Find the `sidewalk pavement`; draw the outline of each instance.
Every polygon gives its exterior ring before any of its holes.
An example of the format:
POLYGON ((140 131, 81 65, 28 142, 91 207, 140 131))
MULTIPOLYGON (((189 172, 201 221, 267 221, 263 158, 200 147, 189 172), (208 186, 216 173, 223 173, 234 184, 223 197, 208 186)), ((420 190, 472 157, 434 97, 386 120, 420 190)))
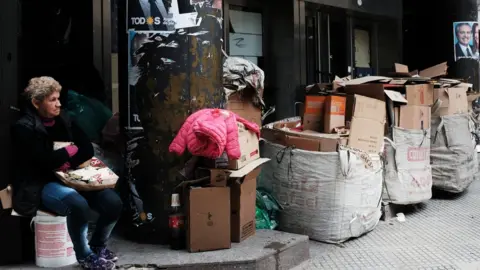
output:
POLYGON ((350 241, 340 245, 329 245, 311 241, 310 248, 311 260, 295 269, 339 269, 343 270, 354 269, 389 269, 452 269, 469 270, 480 269, 480 181, 475 181, 465 193, 458 196, 436 196, 431 200, 418 206, 409 213, 405 212, 406 221, 402 223, 394 219, 388 222, 381 222, 374 231, 355 240, 350 241))
MULTIPOLYGON (((166 269, 199 270, 209 269, 212 270, 249 270, 253 269, 272 270, 287 270, 299 265, 309 259, 309 242, 307 236, 298 235, 269 230, 258 230, 256 235, 239 244, 233 244, 231 249, 199 253, 190 253, 186 251, 178 251, 170 250, 168 246, 139 244, 128 241, 118 237, 112 237, 110 244, 111 249, 115 251, 119 257, 117 264, 117 268, 122 269, 134 270, 143 269, 166 269)), ((31 265, 12 266, 0 267, 0 269, 31 270, 42 269, 31 265)), ((61 268, 62 270, 71 269, 80 270, 79 265, 75 265, 67 267, 61 268)))

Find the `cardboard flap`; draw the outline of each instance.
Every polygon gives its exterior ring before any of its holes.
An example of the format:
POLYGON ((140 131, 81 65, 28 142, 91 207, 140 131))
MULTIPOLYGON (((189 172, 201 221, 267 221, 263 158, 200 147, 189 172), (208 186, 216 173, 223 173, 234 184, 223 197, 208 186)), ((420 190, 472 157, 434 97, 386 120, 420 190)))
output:
POLYGON ((420 71, 419 75, 422 77, 426 77, 433 78, 437 77, 444 76, 447 74, 447 68, 448 70, 447 62, 442 62, 444 63, 439 64, 421 71, 420 71))
POLYGON ((261 158, 251 162, 241 169, 239 170, 231 170, 230 178, 241 178, 247 175, 263 164, 271 160, 267 158, 261 158))
POLYGON ((392 80, 392 78, 380 76, 366 76, 364 77, 363 77, 351 80, 347 82, 345 82, 345 85, 353 85, 364 84, 372 82, 380 81, 384 82, 388 82, 392 80))
POLYGON ((385 93, 389 99, 396 103, 407 104, 408 102, 403 96, 402 94, 396 91, 388 90, 384 90, 385 93))
POLYGON ((362 85, 349 85, 349 86, 345 88, 345 93, 349 95, 359 95, 383 101, 385 101, 384 85, 382 84, 364 84, 362 85))
POLYGON ((470 103, 475 100, 475 99, 480 98, 480 94, 474 93, 476 94, 473 94, 467 95, 467 101, 470 103))
POLYGON ((363 118, 368 119, 379 122, 384 122, 386 117, 385 102, 375 99, 359 95, 355 95, 355 104, 353 118, 363 118))
POLYGON ((395 79, 391 81, 390 80, 389 84, 396 85, 403 85, 407 83, 409 81, 405 79, 395 79))
POLYGON ((395 72, 400 73, 409 73, 409 69, 407 65, 400 64, 398 63, 393 64, 395 65, 395 72))
POLYGON ((12 208, 12 191, 10 186, 8 186, 8 187, 0 191, 0 204, 4 210, 12 208))

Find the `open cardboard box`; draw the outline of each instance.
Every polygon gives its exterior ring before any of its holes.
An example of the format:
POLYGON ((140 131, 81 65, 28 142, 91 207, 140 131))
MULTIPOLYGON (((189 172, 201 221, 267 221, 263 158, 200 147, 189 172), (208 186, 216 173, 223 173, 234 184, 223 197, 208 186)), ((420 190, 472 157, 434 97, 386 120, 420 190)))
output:
POLYGON ((259 139, 257 134, 248 129, 241 123, 237 122, 238 128, 238 140, 240 148, 241 154, 240 158, 236 160, 229 160, 228 168, 234 170, 239 169, 246 165, 252 161, 257 159, 260 157, 259 146, 259 139))
POLYGON ((437 116, 453 115, 456 114, 468 113, 469 104, 468 100, 467 93, 468 88, 460 87, 453 88, 440 88, 434 89, 434 97, 436 104, 432 109, 432 115, 437 116))
MULTIPOLYGON (((288 129, 262 128, 262 138, 272 143, 278 144, 308 151, 329 152, 336 152, 338 144, 346 144, 347 138, 336 134, 327 134, 309 130, 301 131, 290 130, 288 129)), ((295 123, 290 122, 284 126, 295 126, 295 123)), ((277 126, 283 125, 280 122, 277 126)))
POLYGON ((212 174, 208 177, 204 177, 198 180, 190 181, 193 185, 182 185, 186 189, 187 221, 187 248, 189 252, 197 252, 210 251, 231 248, 231 242, 240 242, 254 235, 255 233, 255 215, 257 178, 261 170, 261 166, 270 160, 265 158, 261 158, 251 162, 239 170, 200 169, 203 171, 209 170, 212 174), (195 185, 199 186, 203 186, 206 184, 218 186, 202 187, 195 187, 195 185), (215 179, 222 179, 221 184, 215 179), (224 186, 226 182, 229 186, 224 186))
POLYGON ((271 159, 261 158, 250 163, 241 169, 236 171, 230 171, 230 188, 231 194, 230 198, 231 202, 231 241, 237 243, 241 242, 255 234, 256 230, 255 213, 256 215, 256 196, 257 178, 261 170, 261 166, 271 159))

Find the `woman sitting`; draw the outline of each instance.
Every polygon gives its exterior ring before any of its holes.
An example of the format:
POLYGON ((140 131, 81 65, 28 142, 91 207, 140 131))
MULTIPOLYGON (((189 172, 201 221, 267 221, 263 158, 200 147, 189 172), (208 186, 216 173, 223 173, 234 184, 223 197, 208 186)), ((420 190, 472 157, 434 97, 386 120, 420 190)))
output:
POLYGON ((16 169, 13 188, 14 192, 14 210, 23 215, 34 216, 39 208, 67 218, 68 230, 78 262, 85 269, 114 269, 117 256, 106 248, 106 244, 122 210, 122 203, 120 198, 114 190, 106 189, 101 191, 79 192, 66 186, 55 177, 54 171, 75 168, 92 158, 94 151, 92 145, 82 130, 62 113, 59 99, 61 87, 57 81, 50 77, 32 78, 24 92, 28 99, 26 113, 15 125, 13 129, 13 137, 16 169), (90 242, 87 241, 88 222, 90 207, 100 214, 90 242), (73 145, 57 150, 53 150, 54 142, 73 142, 73 145))

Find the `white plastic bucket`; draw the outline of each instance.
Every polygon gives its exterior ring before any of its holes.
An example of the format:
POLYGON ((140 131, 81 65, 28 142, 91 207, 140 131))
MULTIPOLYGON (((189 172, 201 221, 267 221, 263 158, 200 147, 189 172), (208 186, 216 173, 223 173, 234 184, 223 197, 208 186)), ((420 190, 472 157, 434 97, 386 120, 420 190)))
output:
POLYGON ((35 241, 36 263, 37 267, 50 268, 64 267, 76 263, 75 253, 73 249, 73 245, 68 232, 66 221, 66 217, 54 216, 41 211, 37 211, 37 214, 32 221, 35 225, 35 241))

